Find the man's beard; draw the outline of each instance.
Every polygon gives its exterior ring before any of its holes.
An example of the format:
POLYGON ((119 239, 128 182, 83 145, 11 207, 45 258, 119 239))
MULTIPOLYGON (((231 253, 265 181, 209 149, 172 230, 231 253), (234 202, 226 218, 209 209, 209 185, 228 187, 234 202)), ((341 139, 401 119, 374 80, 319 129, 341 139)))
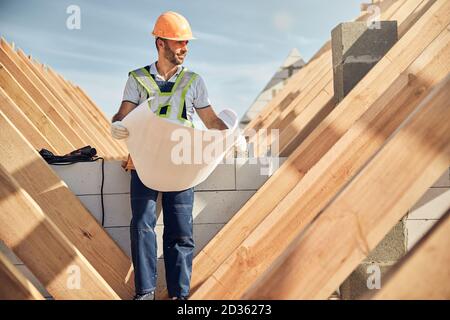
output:
POLYGON ((180 65, 183 63, 184 59, 184 57, 180 59, 181 58, 177 57, 176 53, 172 51, 168 48, 165 48, 164 51, 164 55, 167 60, 174 65, 180 65))

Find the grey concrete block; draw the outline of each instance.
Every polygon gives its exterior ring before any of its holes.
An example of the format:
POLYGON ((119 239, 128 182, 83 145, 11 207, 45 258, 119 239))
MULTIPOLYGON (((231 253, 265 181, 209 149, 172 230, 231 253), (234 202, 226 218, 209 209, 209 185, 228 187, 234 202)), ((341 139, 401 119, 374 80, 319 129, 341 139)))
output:
POLYGON ((344 98, 373 67, 377 62, 369 63, 356 63, 350 63, 340 64, 335 67, 334 70, 333 84, 335 89, 335 97, 338 101, 342 101, 344 98))
POLYGON ((450 208, 450 188, 430 188, 410 210, 407 218, 408 220, 417 219, 440 219, 450 208))
MULTIPOLYGON (((131 213, 130 194, 106 194, 103 199, 105 216, 104 225, 106 227, 129 226, 131 219, 131 213)), ((77 197, 89 212, 96 218, 99 223, 101 223, 102 214, 101 197, 100 195, 82 195, 77 197)))
POLYGON ((385 262, 396 261, 405 255, 406 251, 406 239, 405 226, 404 221, 400 221, 402 222, 397 223, 385 237, 378 245, 369 255, 365 260, 365 262, 385 262))
MULTIPOLYGON (((77 163, 72 165, 62 166, 51 166, 56 173, 68 186, 73 193, 77 195, 96 194, 101 194, 102 168, 101 161, 100 161, 85 163, 77 163)), ((129 193, 130 185, 130 174, 121 167, 121 161, 105 161, 104 168, 104 194, 123 193, 129 193)))
MULTIPOLYGON (((248 200, 256 191, 208 191, 206 192, 195 192, 195 195, 193 211, 194 224, 223 224, 228 222, 234 215, 248 200)), ((161 215, 156 223, 163 224, 163 216, 161 215)))
POLYGON ((340 64, 350 57, 370 56, 379 61, 396 42, 398 38, 397 25, 397 21, 380 21, 380 28, 369 29, 365 21, 361 21, 359 22, 345 22, 340 24, 333 29, 331 33, 332 56, 333 66, 340 64))
POLYGON ((235 190, 236 185, 235 178, 235 163, 223 163, 218 165, 208 178, 205 181, 194 187, 194 191, 201 190, 235 190))
POLYGON ((130 227, 109 227, 104 229, 107 231, 107 232, 120 248, 130 257, 131 257, 131 250, 130 231, 130 227))
POLYGON ((243 159, 237 162, 236 167, 236 190, 258 190, 265 182, 270 177, 265 172, 264 168, 269 168, 270 164, 265 165, 260 162, 261 158, 253 158, 249 159, 243 159))
POLYGON ((380 21, 380 28, 369 29, 366 22, 346 22, 340 24, 332 30, 332 55, 334 79, 333 81, 335 98, 339 103, 370 70, 389 50, 396 42, 398 37, 397 32, 397 21, 380 21))
POLYGON ((374 274, 374 268, 379 268, 380 274, 380 288, 384 287, 383 286, 385 276, 392 266, 385 264, 382 265, 378 264, 364 263, 359 265, 343 283, 340 287, 340 291, 341 299, 346 300, 352 300, 359 299, 363 297, 367 294, 371 294, 380 289, 375 288, 372 286, 367 286, 369 281, 369 285, 373 283, 372 281, 374 274))

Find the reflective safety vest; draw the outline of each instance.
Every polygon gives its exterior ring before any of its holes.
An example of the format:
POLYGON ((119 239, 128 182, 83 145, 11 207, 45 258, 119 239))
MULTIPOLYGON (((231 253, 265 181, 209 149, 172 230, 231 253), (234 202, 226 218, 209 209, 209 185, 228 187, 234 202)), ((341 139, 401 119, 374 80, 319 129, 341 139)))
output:
POLYGON ((154 113, 160 117, 165 118, 169 121, 186 126, 194 127, 193 123, 188 119, 185 101, 186 95, 189 88, 198 75, 193 72, 189 71, 185 68, 181 71, 171 89, 169 92, 162 92, 160 88, 149 72, 146 68, 142 68, 129 72, 143 88, 147 91, 149 97, 155 97, 148 101, 149 107, 154 113))

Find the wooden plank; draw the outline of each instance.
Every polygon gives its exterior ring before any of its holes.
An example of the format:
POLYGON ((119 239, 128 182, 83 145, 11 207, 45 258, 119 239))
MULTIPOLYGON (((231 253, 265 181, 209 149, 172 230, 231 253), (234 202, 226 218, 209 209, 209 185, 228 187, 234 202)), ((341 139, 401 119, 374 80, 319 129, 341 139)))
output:
MULTIPOLYGON (((259 122, 266 118, 268 113, 272 113, 276 108, 290 92, 293 92, 298 89, 298 86, 302 84, 303 77, 306 73, 312 71, 317 72, 316 68, 317 64, 321 65, 323 63, 318 59, 323 59, 325 54, 331 54, 331 43, 329 40, 310 60, 304 68, 291 78, 290 78, 288 83, 283 89, 273 100, 269 102, 267 106, 258 117, 253 120, 246 126, 246 130, 250 129, 259 130, 259 122), (294 81, 294 77, 298 77, 299 78, 294 81)), ((377 5, 379 6, 382 20, 388 20, 400 10, 399 8, 407 4, 412 6, 417 5, 418 2, 430 2, 432 1, 412 0, 404 0, 400 1, 396 0, 386 0, 377 5)), ((358 17, 355 21, 365 21, 373 15, 371 12, 358 17)), ((396 20, 403 21, 402 15, 398 17, 395 17, 396 20)), ((401 9, 401 11, 410 13, 408 10, 401 9)))
MULTIPOLYGON (((287 157, 292 154, 295 150, 311 133, 333 110, 336 106, 336 102, 334 98, 334 94, 330 93, 333 85, 330 81, 327 86, 318 94, 297 118, 297 122, 296 131, 293 139, 286 141, 286 135, 281 136, 279 144, 283 146, 280 153, 280 157, 287 157)), ((291 130, 294 128, 290 126, 287 130, 291 130)))
POLYGON ((424 99, 415 112, 393 137, 359 174, 320 215, 305 232, 297 237, 273 266, 242 298, 246 299, 326 299, 376 246, 391 229, 426 191, 450 164, 450 110, 448 102, 450 98, 450 75, 424 99))
POLYGON ((45 113, 35 102, 14 78, 4 65, 0 63, 0 86, 16 104, 30 120, 54 147, 57 151, 59 153, 65 154, 75 149, 74 147, 53 122, 49 119, 45 113))
MULTIPOLYGON (((283 129, 280 134, 280 141, 279 145, 280 155, 287 157, 295 148, 297 146, 295 141, 302 140, 297 137, 302 134, 301 129, 303 128, 302 123, 301 117, 297 116, 288 125, 283 127, 283 129)), ((389 56, 389 52, 391 52, 392 61, 399 52, 394 50, 390 50, 386 56, 389 56), (396 54, 392 54, 393 51, 396 54)), ((415 21, 399 21, 399 26, 404 26, 412 23, 415 21)), ((356 90, 356 87, 364 84, 364 78, 358 84, 352 91, 356 90)), ((406 9, 414 11, 416 7, 411 7, 407 6, 406 9)), ((411 50, 411 54, 416 54, 415 50, 411 50)), ((402 10, 402 17, 406 16, 402 10)), ((398 45, 394 47, 400 48, 398 45)), ((332 73, 330 78, 332 80, 332 73)), ((330 89, 325 91, 331 91, 330 89)), ((332 89, 332 84, 330 86, 332 89)), ((396 18, 396 16, 393 17, 396 18)))
POLYGON ((66 120, 60 110, 60 108, 56 108, 38 88, 37 86, 37 82, 31 80, 38 80, 33 78, 33 74, 29 72, 25 73, 12 57, 7 53, 3 46, 0 46, 0 62, 5 66, 22 88, 26 91, 39 107, 46 115, 58 128, 75 148, 80 148, 85 145, 85 144, 66 120))
POLYGON ((423 300, 427 299, 440 300, 450 300, 450 271, 449 267, 450 261, 450 250, 448 249, 450 245, 450 212, 447 212, 441 219, 413 249, 397 264, 388 273, 382 281, 382 288, 371 298, 377 300, 423 300))
POLYGON ((8 172, 4 167, 0 165, 0 212, 0 236, 2 240, 27 266, 46 288, 49 293, 56 299, 119 299, 117 295, 70 241, 46 215, 38 205, 8 172))
POLYGON ((37 150, 44 148, 50 151, 56 152, 56 150, 27 117, 17 105, 13 102, 2 88, 0 88, 0 109, 5 115, 15 126, 21 133, 33 146, 37 150))
POLYGON ((332 80, 333 75, 332 71, 331 52, 328 52, 321 58, 322 62, 321 66, 310 80, 305 87, 303 92, 284 110, 267 126, 268 129, 275 128, 283 128, 289 124, 292 120, 294 118, 304 110, 314 97, 318 95, 330 80, 332 80))
POLYGON ((288 82, 285 86, 267 105, 258 116, 248 123, 244 131, 254 130, 258 130, 266 127, 265 123, 272 122, 271 120, 275 117, 289 105, 290 105, 295 98, 302 92, 318 70, 320 71, 322 68, 323 57, 319 60, 309 63, 296 73, 292 77, 288 79, 288 82))
MULTIPOLYGON (((280 135, 280 139, 279 148, 281 156, 285 157, 291 154, 295 149, 298 145, 298 143, 303 141, 305 122, 304 115, 299 114, 289 125, 285 126, 280 135)), ((417 8, 413 6, 402 6, 402 8, 405 7, 405 10, 414 11, 409 15, 417 15, 417 8)), ((402 26, 404 30, 409 29, 404 26, 416 22, 414 21, 403 21, 399 20, 399 26, 402 26)), ((332 83, 328 83, 329 88, 324 90, 327 92, 332 92, 332 83)), ((404 19, 405 14, 404 11, 401 11, 402 15, 403 16, 399 17, 404 19)), ((410 1, 416 5, 417 5, 419 1, 410 1)), ((396 19, 396 16, 392 17, 396 19)), ((423 1, 426 2, 431 2, 429 1, 423 1)), ((424 12, 420 11, 422 14, 424 12)), ((327 102, 330 103, 330 100, 327 102)))
POLYGON ((400 38, 407 32, 434 3, 434 0, 425 0, 421 1, 415 0, 407 0, 398 11, 397 16, 397 20, 404 20, 404 22, 398 26, 398 34, 400 38), (412 13, 408 13, 411 8, 414 8, 412 13))
POLYGON ((96 122, 91 118, 90 114, 79 100, 74 97, 71 91, 61 79, 58 74, 49 67, 46 68, 47 73, 46 74, 54 79, 55 83, 59 86, 74 103, 77 109, 76 109, 80 114, 81 118, 87 129, 94 134, 97 142, 98 148, 103 154, 106 158, 116 158, 118 155, 117 151, 106 141, 105 135, 101 130, 96 122))
MULTIPOLYGON (((308 225, 333 198, 358 172, 382 146, 395 130, 414 110, 429 90, 450 72, 450 68, 445 62, 450 60, 450 31, 444 30, 411 66, 397 80, 368 110, 336 144, 311 169, 296 186, 256 228, 243 242, 213 275, 222 287, 226 288, 226 292, 232 292, 231 298, 239 298, 285 249, 294 238, 305 229, 308 225)), ((203 298, 211 293, 200 288, 193 297, 203 298)), ((211 291, 215 292, 216 297, 222 291, 210 285, 211 291)))
POLYGON ((82 88, 76 85, 73 85, 73 86, 75 90, 79 95, 81 97, 82 97, 88 102, 87 105, 90 105, 94 107, 98 114, 99 118, 100 121, 105 124, 108 125, 108 129, 109 127, 110 121, 106 116, 105 114, 93 101, 85 92, 82 88))
POLYGON ((43 296, 42 296, 30 281, 26 279, 26 277, 0 252, 0 300, 44 300, 43 296))
MULTIPOLYGON (((330 113, 334 106, 333 74, 331 64, 331 49, 319 59, 327 59, 326 62, 327 67, 324 74, 317 75, 316 81, 312 87, 306 89, 302 96, 298 97, 296 102, 287 107, 283 115, 278 115, 278 120, 270 127, 279 128, 283 131, 280 137, 279 144, 280 156, 285 157, 289 156, 312 130, 319 123, 330 113), (294 120, 296 121, 294 125, 289 124, 294 120), (317 82, 321 78, 321 82, 317 82)), ((393 5, 389 6, 389 10, 382 10, 382 20, 391 17, 397 19, 400 25, 405 25, 404 20, 404 16, 396 17, 397 13, 405 14, 405 10, 409 13, 423 0, 413 0, 408 2, 409 6, 402 10, 406 2, 401 0, 393 5)), ((266 150, 261 147, 257 154, 261 155, 265 154, 266 150)), ((364 18, 358 18, 357 21, 366 19, 364 18)))
POLYGON ((13 176, 42 209, 46 214, 76 247, 121 298, 128 299, 134 294, 131 260, 102 228, 94 217, 89 213, 78 199, 34 149, 14 127, 12 123, 0 111, 0 126, 2 133, 0 137, 0 162, 13 176))
POLYGON ((101 124, 98 117, 94 113, 94 111, 91 105, 87 104, 83 98, 79 97, 73 86, 60 75, 53 71, 55 75, 59 80, 61 85, 65 87, 74 101, 77 101, 82 111, 84 111, 90 121, 92 126, 94 126, 101 136, 103 143, 109 148, 110 152, 114 153, 114 157, 117 158, 122 151, 114 142, 109 131, 109 127, 107 128, 101 124))
POLYGON ((24 51, 19 50, 17 54, 21 61, 25 63, 34 75, 35 75, 56 101, 51 102, 63 109, 67 112, 69 119, 70 125, 74 127, 77 131, 77 132, 86 143, 87 144, 94 146, 96 145, 96 141, 92 139, 93 134, 87 132, 81 119, 78 113, 76 113, 74 109, 69 103, 68 98, 62 96, 58 91, 40 71, 36 66, 32 64, 30 60, 23 52, 24 51))
MULTIPOLYGON (((314 97, 319 94, 324 82, 329 81, 328 77, 332 77, 331 60, 331 51, 322 57, 316 62, 320 63, 316 66, 312 66, 312 71, 309 76, 304 78, 302 83, 298 85, 300 92, 288 106, 281 111, 278 107, 273 108, 273 112, 266 117, 266 119, 262 120, 255 129, 264 135, 267 132, 264 130, 277 129, 281 129, 289 123, 295 116, 303 111, 314 97)), ((262 156, 267 152, 264 142, 261 146, 261 138, 258 134, 250 137, 249 143, 255 143, 257 148, 256 150, 256 154, 262 156)))
MULTIPOLYGON (((54 95, 44 82, 43 82, 35 72, 32 67, 28 62, 28 58, 23 58, 20 54, 16 53, 8 43, 2 38, 0 41, 0 45, 5 51, 16 63, 20 68, 27 76, 30 80, 46 98, 50 104, 59 112, 64 119, 68 126, 70 126, 75 131, 78 138, 81 142, 81 146, 89 144, 90 139, 82 127, 78 123, 77 119, 73 118, 71 114, 67 110, 54 95)), ((80 146, 80 142, 74 141, 71 140, 72 144, 80 146)))
POLYGON ((126 145, 123 140, 119 140, 113 139, 110 132, 110 128, 111 122, 107 120, 106 116, 100 108, 87 96, 83 92, 80 87, 72 85, 74 91, 81 100, 83 100, 86 106, 89 106, 89 110, 90 108, 94 114, 95 119, 98 121, 105 130, 109 142, 117 146, 120 154, 126 159, 128 153, 126 145))
MULTIPOLYGON (((44 70, 42 66, 37 64, 36 62, 30 60, 30 62, 34 64, 34 67, 38 69, 42 76, 41 80, 46 79, 49 84, 49 88, 55 89, 57 93, 58 92, 61 105, 68 106, 66 109, 79 124, 90 138, 91 143, 92 142, 91 146, 95 147, 99 154, 104 154, 108 155, 110 153, 104 147, 98 138, 98 133, 94 132, 90 126, 88 121, 85 116, 83 112, 81 112, 76 104, 69 95, 66 94, 48 73, 44 70)), ((108 159, 108 156, 104 157, 108 159)))
MULTIPOLYGON (((363 79, 363 85, 355 88, 347 99, 341 102, 325 120, 317 127, 289 158, 228 223, 210 242, 203 250, 205 254, 198 259, 194 259, 194 270, 192 278, 192 291, 194 292, 242 242, 295 186, 303 177, 344 134, 357 119, 380 97, 384 94, 401 73, 388 59, 383 59, 371 70, 372 76, 363 79)), ((412 47, 417 57, 431 41, 440 33, 443 28, 439 21, 442 17, 445 21, 445 15, 448 4, 438 0, 433 6, 410 31, 412 35, 407 38, 408 34, 395 45, 412 47)), ((411 56, 405 57, 399 54, 397 60, 401 60, 402 73, 412 61, 411 56), (408 61, 403 60, 408 57, 408 61)))

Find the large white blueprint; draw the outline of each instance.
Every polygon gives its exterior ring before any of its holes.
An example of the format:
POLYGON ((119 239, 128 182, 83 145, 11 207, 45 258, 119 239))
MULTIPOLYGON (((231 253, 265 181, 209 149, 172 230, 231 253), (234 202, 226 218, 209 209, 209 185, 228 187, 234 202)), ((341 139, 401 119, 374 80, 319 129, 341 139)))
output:
POLYGON ((217 115, 228 125, 228 130, 203 130, 187 127, 156 116, 150 109, 147 100, 131 111, 122 121, 129 131, 129 136, 125 141, 137 173, 142 182, 148 187, 160 191, 178 191, 187 189, 203 182, 223 159, 224 155, 231 149, 238 134, 238 121, 236 113, 229 109, 224 110, 217 115))

